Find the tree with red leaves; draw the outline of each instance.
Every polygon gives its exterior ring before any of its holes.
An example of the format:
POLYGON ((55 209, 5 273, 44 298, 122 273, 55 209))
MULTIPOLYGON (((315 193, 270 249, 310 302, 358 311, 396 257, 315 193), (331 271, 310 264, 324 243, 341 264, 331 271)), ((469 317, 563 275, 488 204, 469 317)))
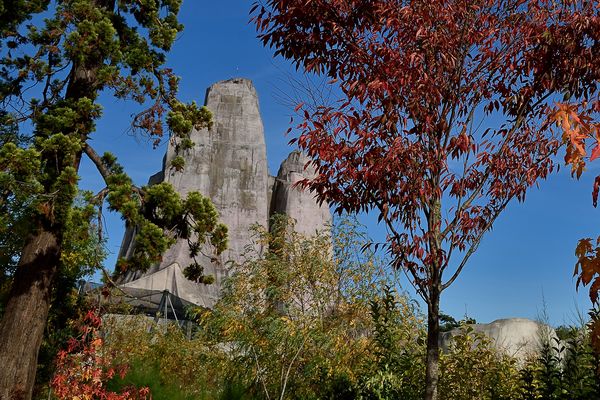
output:
POLYGON ((303 184, 313 190, 321 201, 331 202, 337 212, 375 211, 388 230, 386 246, 393 259, 393 267, 404 269, 428 307, 428 327, 425 399, 437 399, 439 347, 439 306, 441 293, 455 281, 479 245, 482 238, 511 200, 524 201, 527 189, 555 170, 555 156, 562 142, 553 122, 560 103, 567 103, 579 118, 591 117, 598 107, 599 32, 598 1, 530 0, 271 0, 255 5, 251 12, 262 42, 306 72, 327 76, 341 96, 336 103, 297 107, 302 116, 297 143, 310 157, 320 175, 303 184))

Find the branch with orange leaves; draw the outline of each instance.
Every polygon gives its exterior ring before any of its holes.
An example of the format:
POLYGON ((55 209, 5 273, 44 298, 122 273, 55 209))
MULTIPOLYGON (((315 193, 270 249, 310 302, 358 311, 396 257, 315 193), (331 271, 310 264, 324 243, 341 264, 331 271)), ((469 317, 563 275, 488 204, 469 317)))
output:
POLYGON ((574 272, 574 276, 577 276, 577 289, 581 283, 584 287, 590 285, 590 298, 593 303, 598 303, 600 292, 600 236, 596 241, 596 248, 592 244, 592 239, 588 238, 579 240, 576 250, 577 261, 574 272))
MULTIPOLYGON (((588 108, 586 104, 577 104, 557 103, 556 108, 549 116, 550 122, 555 123, 558 127, 562 129, 562 137, 563 143, 566 147, 565 159, 565 163, 571 166, 572 170, 572 175, 579 179, 586 166, 586 158, 591 162, 600 156, 600 123, 593 120, 591 114, 600 111, 600 102, 597 101, 593 106, 588 108), (587 156, 587 149, 591 147, 591 155, 587 156)), ((595 208, 597 204, 598 192, 600 188, 600 176, 597 176, 595 182, 592 195, 595 208)))
MULTIPOLYGON (((551 121, 562 129, 562 140, 566 147, 565 163, 572 168, 572 175, 579 179, 586 165, 586 158, 590 163, 600 156, 600 124, 592 119, 592 114, 600 112, 600 99, 590 104, 571 104, 557 103, 557 107, 549 116, 551 121), (587 156, 587 149, 591 149, 591 154, 587 156)), ((573 275, 577 277, 576 290, 580 285, 589 286, 589 297, 594 305, 600 305, 600 236, 593 245, 591 238, 581 239, 578 243, 575 253, 577 261, 573 275)), ((592 319, 589 324, 592 345, 600 354, 600 319, 596 313, 591 312, 592 319)), ((592 193, 593 204, 596 208, 600 187, 600 175, 595 177, 592 193)))

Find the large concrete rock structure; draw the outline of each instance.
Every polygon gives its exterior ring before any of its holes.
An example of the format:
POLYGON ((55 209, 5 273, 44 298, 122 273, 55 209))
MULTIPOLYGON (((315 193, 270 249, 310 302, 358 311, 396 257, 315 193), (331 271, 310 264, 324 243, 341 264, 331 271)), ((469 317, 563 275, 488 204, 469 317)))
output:
MULTIPOLYGON (((490 340, 493 347, 497 350, 505 354, 516 358, 519 362, 524 363, 530 357, 538 354, 544 342, 548 343, 552 346, 556 346, 558 342, 558 338, 554 329, 543 323, 524 318, 506 318, 504 319, 499 319, 487 324, 476 324, 468 325, 475 332, 486 335, 490 340)), ((452 343, 452 338, 462 332, 461 328, 457 328, 440 335, 440 345, 443 351, 448 351, 452 343)))
MULTIPOLYGON (((170 182, 177 192, 184 196, 191 191, 198 191, 212 200, 220 214, 220 220, 229 228, 229 248, 218 260, 202 262, 205 274, 214 276, 215 282, 209 285, 190 282, 183 277, 182 270, 191 263, 187 241, 180 240, 163 256, 163 260, 144 273, 130 273, 121 278, 122 288, 132 290, 167 291, 192 304, 208 307, 212 307, 218 299, 221 286, 231 263, 240 262, 245 248, 250 242, 250 227, 257 223, 267 227, 270 216, 276 213, 284 213, 297 220, 296 230, 304 234, 313 234, 318 230, 326 229, 332 219, 327 205, 318 205, 313 194, 293 185, 301 179, 313 177, 315 172, 309 168, 305 169, 308 159, 295 150, 282 164, 277 177, 270 177, 268 172, 264 131, 256 90, 250 80, 237 78, 215 83, 207 91, 205 104, 213 114, 213 128, 193 132, 191 138, 196 146, 184 154, 186 166, 180 173, 167 168, 175 155, 174 147, 169 146, 163 165, 163 170, 151 177, 149 183, 170 182)), ((132 250, 136 238, 132 229, 125 234, 119 257, 127 257, 132 250)))
POLYGON ((316 230, 324 230, 325 224, 331 221, 331 217, 329 209, 325 204, 321 205, 317 204, 313 193, 302 189, 296 185, 300 180, 314 178, 316 175, 315 170, 308 164, 310 160, 307 156, 298 151, 293 151, 282 163, 278 172, 277 177, 273 179, 272 193, 271 198, 269 215, 273 215, 277 213, 284 214, 290 217, 296 221, 295 230, 299 233, 306 235, 314 235, 316 230))

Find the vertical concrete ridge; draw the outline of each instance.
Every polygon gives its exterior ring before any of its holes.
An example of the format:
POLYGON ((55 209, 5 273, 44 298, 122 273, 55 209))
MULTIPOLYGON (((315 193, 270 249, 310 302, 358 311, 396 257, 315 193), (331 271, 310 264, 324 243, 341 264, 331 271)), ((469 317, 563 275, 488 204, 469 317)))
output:
POLYGON ((323 231, 327 229, 331 223, 331 216, 329 208, 326 203, 319 205, 314 194, 307 190, 295 185, 298 182, 305 179, 310 179, 316 177, 316 172, 313 167, 309 164, 310 160, 307 156, 299 151, 295 150, 290 153, 286 159, 282 162, 274 183, 270 205, 270 217, 278 213, 285 214, 294 219, 296 222, 295 230, 299 233, 307 235, 313 235, 318 231, 323 231))
MULTIPOLYGON (((195 146, 183 154, 186 164, 183 171, 177 172, 169 168, 170 162, 175 156, 175 148, 169 144, 163 164, 163 170, 152 176, 149 183, 170 182, 182 197, 193 190, 211 198, 220 214, 220 220, 229 228, 229 247, 218 260, 199 260, 206 273, 215 276, 215 282, 209 285, 199 284, 185 285, 187 293, 194 287, 187 300, 211 308, 218 299, 223 280, 227 276, 229 264, 240 262, 250 241, 250 227, 255 224, 268 226, 269 217, 279 211, 297 220, 297 229, 300 233, 311 234, 324 228, 332 220, 327 205, 318 206, 312 193, 293 187, 297 181, 314 176, 314 169, 304 167, 309 160, 301 152, 293 151, 283 163, 276 178, 270 177, 268 171, 264 131, 256 89, 249 79, 234 78, 213 83, 206 91, 205 105, 213 114, 213 124, 211 129, 194 130, 190 136, 195 146)), ((123 283, 146 279, 154 290, 167 290, 161 286, 158 272, 177 264, 183 269, 191 263, 187 241, 180 240, 164 254, 162 261, 145 272, 130 272, 120 279, 123 283)), ((130 227, 125 234, 120 254, 125 257, 130 254, 135 242, 135 229, 130 227)))

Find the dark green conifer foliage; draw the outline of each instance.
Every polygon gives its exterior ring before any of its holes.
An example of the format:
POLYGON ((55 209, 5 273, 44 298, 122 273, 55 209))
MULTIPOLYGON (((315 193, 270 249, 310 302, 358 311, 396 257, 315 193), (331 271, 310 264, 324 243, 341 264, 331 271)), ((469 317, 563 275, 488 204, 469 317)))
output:
MULTIPOLYGON (((155 145, 168 137, 180 153, 194 145, 188 137, 192 129, 210 126, 210 111, 193 103, 185 104, 177 100, 179 78, 165 65, 166 55, 182 26, 177 19, 182 0, 0 0, 0 223, 0 244, 10 244, 0 257, 8 261, 1 277, 3 286, 10 284, 0 328, 0 398, 30 399, 34 380, 37 357, 57 279, 63 277, 69 263, 78 267, 87 262, 73 255, 81 255, 86 246, 73 247, 80 239, 86 241, 92 222, 106 200, 111 210, 119 211, 128 226, 136 226, 139 233, 134 258, 118 265, 122 268, 145 268, 160 260, 160 256, 178 236, 186 238, 197 248, 208 241, 218 254, 226 248, 227 229, 217 222, 217 214, 211 203, 196 193, 183 200, 167 184, 137 188, 112 154, 99 155, 91 146, 89 139, 95 134, 95 123, 102 115, 102 108, 98 101, 100 92, 139 103, 142 110, 132 121, 133 130, 149 136, 155 145), (98 193, 83 195, 83 202, 74 206, 78 191, 78 167, 84 154, 92 161, 106 182, 106 188, 98 193)), ((196 265, 191 277, 197 280, 209 282, 196 265)), ((180 169, 185 166, 179 161, 173 168, 180 169)))
POLYGON ((600 398, 599 381, 595 373, 595 369, 598 364, 593 352, 590 341, 589 333, 582 328, 561 326, 557 330, 562 340, 542 338, 541 350, 537 358, 527 363, 521 370, 521 388, 523 400, 537 399, 552 400, 583 400, 600 398))

